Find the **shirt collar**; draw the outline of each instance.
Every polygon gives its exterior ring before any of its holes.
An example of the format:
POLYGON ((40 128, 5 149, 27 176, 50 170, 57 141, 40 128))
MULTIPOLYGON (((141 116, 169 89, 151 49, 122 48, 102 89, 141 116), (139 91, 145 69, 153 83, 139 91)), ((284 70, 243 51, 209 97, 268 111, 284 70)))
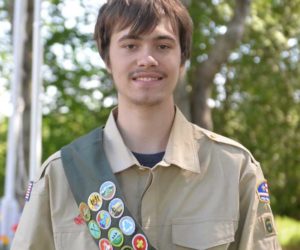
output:
MULTIPOLYGON (((194 128, 192 123, 188 122, 179 109, 177 107, 169 139, 164 157, 160 165, 167 167, 171 165, 175 165, 183 169, 198 173, 200 173, 200 164, 198 154, 198 150, 196 146, 196 139, 194 133, 194 128)), ((115 116, 117 111, 117 107, 111 112, 104 129, 104 149, 113 172, 115 173, 123 171, 134 165, 139 165, 139 163, 131 152, 126 146, 123 140, 116 123, 115 116)))
POLYGON ((164 157, 164 161, 168 164, 172 164, 177 166, 183 169, 198 173, 200 173, 200 164, 198 155, 197 140, 194 133, 194 125, 188 121, 176 106, 176 112, 168 143, 167 145, 166 152, 164 157))

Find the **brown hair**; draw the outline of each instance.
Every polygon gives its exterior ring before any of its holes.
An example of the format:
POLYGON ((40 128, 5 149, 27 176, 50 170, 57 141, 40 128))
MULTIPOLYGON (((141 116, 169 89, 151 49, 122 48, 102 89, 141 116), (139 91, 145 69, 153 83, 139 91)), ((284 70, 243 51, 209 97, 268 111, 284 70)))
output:
POLYGON ((193 25, 191 18, 187 10, 179 0, 108 0, 108 2, 101 7, 98 14, 97 22, 95 27, 94 38, 96 41, 100 55, 107 64, 109 60, 109 54, 108 54, 111 36, 113 31, 119 31, 131 26, 130 33, 137 35, 146 34, 154 30, 163 16, 167 17, 170 21, 174 31, 178 32, 179 36, 182 55, 181 63, 184 64, 186 60, 190 58, 191 50, 191 45, 193 25))

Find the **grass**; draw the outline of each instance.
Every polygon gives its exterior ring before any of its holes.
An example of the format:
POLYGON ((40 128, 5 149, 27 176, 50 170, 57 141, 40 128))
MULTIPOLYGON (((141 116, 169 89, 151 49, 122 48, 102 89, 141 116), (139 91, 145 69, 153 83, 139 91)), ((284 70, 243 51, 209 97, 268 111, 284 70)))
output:
POLYGON ((277 216, 275 219, 278 232, 279 240, 283 250, 300 250, 300 221, 287 217, 282 216, 284 217, 277 216))

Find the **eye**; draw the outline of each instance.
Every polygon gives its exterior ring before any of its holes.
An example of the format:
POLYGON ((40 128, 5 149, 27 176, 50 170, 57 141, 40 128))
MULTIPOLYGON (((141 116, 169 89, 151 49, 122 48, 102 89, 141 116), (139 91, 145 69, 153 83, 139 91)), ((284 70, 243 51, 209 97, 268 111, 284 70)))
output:
POLYGON ((133 50, 137 48, 137 45, 133 44, 127 44, 123 46, 124 48, 129 50, 133 50))
POLYGON ((162 50, 170 49, 170 46, 169 46, 165 44, 162 44, 157 47, 162 50))

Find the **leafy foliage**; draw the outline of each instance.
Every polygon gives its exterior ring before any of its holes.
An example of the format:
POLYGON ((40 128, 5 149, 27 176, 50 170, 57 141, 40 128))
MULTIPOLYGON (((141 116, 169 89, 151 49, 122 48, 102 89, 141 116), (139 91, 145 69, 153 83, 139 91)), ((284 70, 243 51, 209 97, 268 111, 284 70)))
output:
POLYGON ((300 146, 300 83, 298 77, 300 72, 299 21, 298 14, 300 10, 300 1, 287 2, 283 1, 254 1, 252 8, 252 14, 248 24, 248 31, 240 47, 233 53, 220 73, 225 82, 221 83, 217 81, 214 96, 219 102, 219 106, 214 109, 214 124, 217 131, 236 139, 248 147, 262 164, 265 175, 269 182, 273 207, 278 213, 286 214, 300 219, 300 190, 299 183, 300 173, 298 169, 300 164, 300 157, 298 153, 300 146))

